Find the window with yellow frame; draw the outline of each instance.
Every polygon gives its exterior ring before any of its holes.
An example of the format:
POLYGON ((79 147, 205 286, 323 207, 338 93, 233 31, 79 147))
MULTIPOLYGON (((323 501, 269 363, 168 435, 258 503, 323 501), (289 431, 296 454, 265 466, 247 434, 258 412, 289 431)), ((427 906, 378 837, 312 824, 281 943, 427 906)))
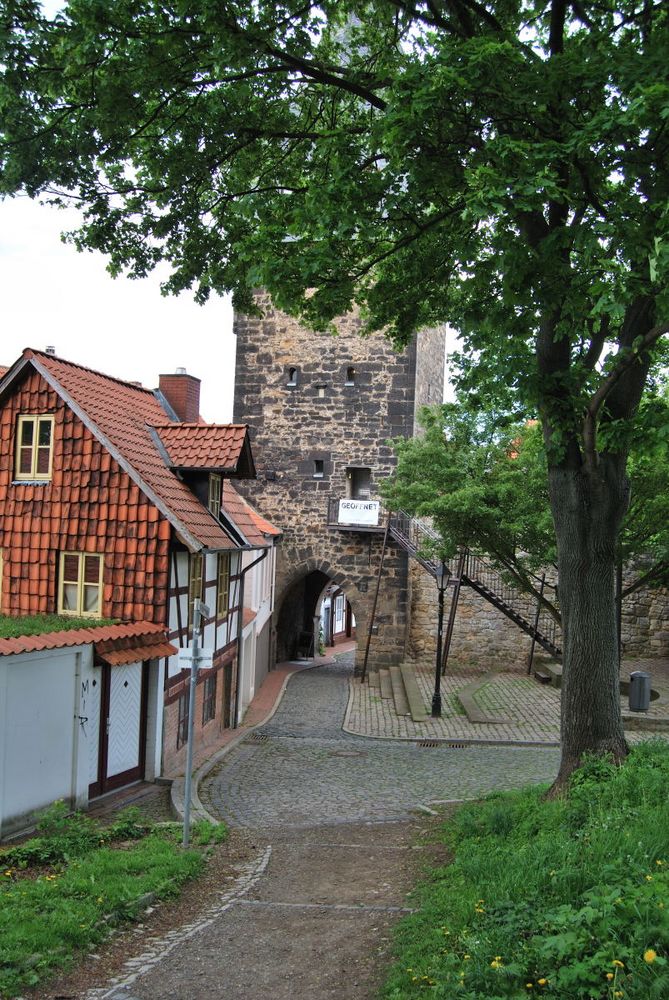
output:
POLYGON ((212 514, 218 517, 220 513, 222 492, 222 480, 220 475, 214 474, 210 474, 209 479, 208 502, 208 507, 212 514))
POLYGON ((194 614, 194 603, 196 599, 203 600, 203 557, 201 553, 192 553, 190 557, 189 575, 188 629, 192 629, 194 614))
POLYGON ((84 617, 100 617, 102 613, 103 575, 103 556, 98 554, 69 552, 63 552, 60 556, 60 564, 58 602, 58 614, 73 615, 84 617))
POLYGON ((218 554, 217 591, 217 618, 222 619, 227 618, 229 606, 230 574, 230 555, 227 553, 218 554))
POLYGON ((54 416, 47 415, 20 415, 18 419, 15 464, 15 480, 46 481, 51 479, 52 473, 54 416))

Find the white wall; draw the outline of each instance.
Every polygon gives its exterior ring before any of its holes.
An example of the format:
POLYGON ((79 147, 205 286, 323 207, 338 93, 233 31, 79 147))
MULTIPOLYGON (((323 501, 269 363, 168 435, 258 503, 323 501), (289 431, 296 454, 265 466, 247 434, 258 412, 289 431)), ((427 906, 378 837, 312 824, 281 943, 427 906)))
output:
POLYGON ((87 802, 88 776, 88 734, 85 723, 80 722, 82 683, 92 678, 93 645, 0 657, 0 836, 25 824, 31 813, 61 798, 78 807, 87 802))

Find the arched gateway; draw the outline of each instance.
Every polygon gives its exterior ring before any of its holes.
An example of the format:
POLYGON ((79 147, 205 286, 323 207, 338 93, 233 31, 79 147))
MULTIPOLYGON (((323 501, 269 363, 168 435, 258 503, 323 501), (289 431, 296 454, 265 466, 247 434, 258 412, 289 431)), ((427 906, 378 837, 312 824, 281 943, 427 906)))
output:
MULTIPOLYGON (((258 296, 264 317, 235 316, 237 348, 234 421, 248 424, 258 479, 241 487, 256 507, 284 532, 278 553, 275 610, 277 660, 292 658, 313 625, 318 600, 330 582, 345 593, 355 617, 358 635, 357 668, 362 664, 383 545, 384 521, 378 498, 378 485, 394 468, 394 455, 388 439, 414 434, 417 406, 441 402, 443 395, 444 330, 423 331, 406 350, 398 354, 382 336, 360 337, 358 320, 349 315, 337 323, 338 336, 314 333, 274 309, 266 296, 258 296)), ((369 669, 403 660, 406 646, 408 593, 407 555, 391 539, 386 550, 369 657, 369 669)))

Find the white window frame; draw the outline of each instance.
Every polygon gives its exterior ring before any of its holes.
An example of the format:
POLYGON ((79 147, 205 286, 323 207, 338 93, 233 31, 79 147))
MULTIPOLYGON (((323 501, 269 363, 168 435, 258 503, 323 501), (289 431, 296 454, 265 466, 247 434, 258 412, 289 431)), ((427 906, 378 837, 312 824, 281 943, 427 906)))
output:
POLYGON ((50 414, 22 414, 18 416, 15 461, 15 481, 31 481, 35 482, 50 481, 52 477, 54 433, 54 416, 50 414), (49 455, 48 470, 45 474, 37 472, 38 458, 40 448, 39 443, 39 430, 42 422, 50 424, 50 440, 48 448, 49 455), (33 439, 31 447, 31 467, 30 472, 21 472, 21 455, 24 447, 21 443, 23 427, 31 423, 33 427, 33 439))
POLYGON ((101 553, 64 551, 60 553, 59 568, 58 614, 86 618, 103 618, 102 610, 103 604, 103 590, 104 558, 101 553), (84 582, 83 578, 85 561, 86 558, 97 558, 99 563, 98 581, 94 584, 84 582), (77 609, 65 609, 63 600, 65 583, 73 585, 76 581, 77 589, 77 609), (86 587, 97 587, 98 596, 97 609, 88 611, 84 610, 84 595, 86 587), (64 580, 66 557, 75 557, 78 561, 78 567, 77 580, 64 580))

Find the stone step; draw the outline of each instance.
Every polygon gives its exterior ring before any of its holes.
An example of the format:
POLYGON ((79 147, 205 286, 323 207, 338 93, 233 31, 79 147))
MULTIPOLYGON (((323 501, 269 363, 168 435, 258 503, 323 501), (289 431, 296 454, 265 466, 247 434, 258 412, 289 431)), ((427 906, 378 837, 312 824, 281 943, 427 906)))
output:
POLYGON ((379 671, 380 687, 382 700, 383 699, 391 700, 393 696, 392 687, 389 670, 385 669, 380 669, 379 671))
POLYGON ((400 669, 412 719, 416 722, 422 722, 426 721, 428 717, 422 695, 418 686, 415 674, 415 669, 413 665, 406 663, 400 664, 400 669))
POLYGON ((543 661, 534 668, 533 673, 538 680, 544 683, 549 683, 554 687, 560 689, 562 681, 562 665, 553 659, 549 661, 543 661))
POLYGON ((380 686, 380 680, 379 673, 376 669, 372 671, 368 672, 367 677, 369 686, 378 689, 380 686))
POLYGON ((406 716, 410 715, 410 709, 401 672, 399 666, 390 666, 389 670, 395 707, 396 712, 398 716, 406 716))

